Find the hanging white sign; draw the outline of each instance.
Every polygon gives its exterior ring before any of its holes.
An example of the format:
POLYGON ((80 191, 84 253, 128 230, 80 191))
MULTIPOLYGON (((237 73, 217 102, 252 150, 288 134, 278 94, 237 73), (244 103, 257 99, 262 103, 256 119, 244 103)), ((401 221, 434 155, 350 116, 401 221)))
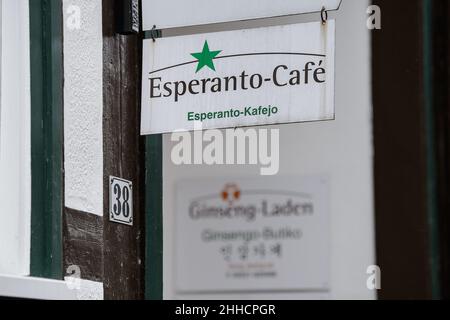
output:
POLYGON ((144 30, 150 30, 155 26, 160 29, 217 23, 261 18, 315 12, 319 12, 324 8, 327 10, 336 10, 340 7, 341 0, 284 0, 280 1, 266 0, 188 0, 166 0, 162 1, 148 0, 142 0, 143 16, 143 24, 144 30))
POLYGON ((142 113, 141 134, 153 134, 195 130, 201 125, 202 129, 230 128, 235 127, 326 120, 334 120, 334 70, 335 48, 335 21, 331 20, 324 25, 318 22, 186 36, 159 39, 155 42, 145 39, 143 50, 142 96, 142 113))
POLYGON ((327 292, 329 288, 330 225, 329 220, 329 181, 326 177, 317 176, 311 177, 256 179, 238 179, 234 181, 214 180, 187 181, 179 184, 177 190, 177 196, 175 244, 176 288, 179 293, 261 291, 314 291, 327 292))

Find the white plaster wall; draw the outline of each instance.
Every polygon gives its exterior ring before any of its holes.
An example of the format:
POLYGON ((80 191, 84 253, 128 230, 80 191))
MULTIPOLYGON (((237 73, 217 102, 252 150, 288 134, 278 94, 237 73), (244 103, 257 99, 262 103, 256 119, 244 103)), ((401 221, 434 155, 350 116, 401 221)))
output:
POLYGON ((0 0, 0 151, 1 149, 1 120, 2 106, 1 104, 2 88, 1 82, 2 62, 2 39, 2 0, 0 0))
MULTIPOLYGON (((177 181, 216 177, 251 177, 259 174, 259 167, 245 166, 212 167, 202 166, 190 166, 178 167, 173 165, 170 159, 171 142, 168 134, 164 138, 164 187, 164 298, 213 299, 217 298, 246 299, 284 299, 295 298, 372 299, 376 297, 376 293, 366 288, 366 268, 375 262, 373 190, 373 164, 370 47, 370 34, 366 27, 366 17, 367 0, 344 0, 338 13, 330 13, 330 17, 336 18, 336 121, 309 123, 280 126, 280 176, 295 176, 321 174, 329 174, 331 183, 331 290, 330 295, 304 294, 263 295, 265 294, 241 295, 176 296, 174 290, 174 226, 175 188, 177 181)), ((283 18, 284 22, 295 22, 298 17, 283 18)))
POLYGON ((1 67, 0 149, 0 273, 16 275, 29 275, 30 251, 31 189, 30 154, 30 68, 28 0, 1 0, 0 20, 1 40, 1 67))
POLYGON ((103 300, 104 296, 103 284, 101 283, 83 280, 66 278, 65 281, 61 281, 38 278, 6 276, 0 274, 0 296, 5 297, 30 299, 45 300, 103 300))
POLYGON ((65 206, 73 209, 98 215, 103 215, 103 138, 102 127, 103 105, 103 81, 102 72, 103 68, 102 13, 102 0, 63 0, 64 18, 64 140, 65 176, 65 206), (68 25, 68 19, 73 18, 71 7, 79 8, 81 24, 79 29, 70 29, 68 25))

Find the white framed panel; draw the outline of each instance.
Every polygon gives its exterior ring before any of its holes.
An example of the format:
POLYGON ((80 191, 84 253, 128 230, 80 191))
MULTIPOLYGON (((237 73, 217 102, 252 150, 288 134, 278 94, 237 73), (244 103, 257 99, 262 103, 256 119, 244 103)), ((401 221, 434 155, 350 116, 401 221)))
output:
MULTIPOLYGON (((330 177, 330 236, 331 240, 330 257, 330 293, 305 292, 269 293, 260 291, 252 293, 203 294, 177 293, 176 258, 176 187, 180 181, 206 178, 235 177, 250 178, 260 173, 260 167, 247 165, 237 166, 176 166, 171 159, 171 150, 176 143, 170 141, 171 135, 164 135, 163 165, 164 255, 164 299, 230 299, 234 300, 247 299, 376 299, 376 292, 367 288, 367 267, 376 263, 375 258, 373 190, 373 161, 370 51, 370 33, 366 26, 365 11, 370 2, 358 0, 344 0, 338 12, 330 15, 336 22, 336 121, 294 124, 286 126, 273 126, 268 129, 280 129, 280 176, 288 176, 325 174, 330 177)), ((298 23, 298 18, 283 19, 284 23, 298 23)))
POLYGON ((30 251, 31 190, 30 153, 30 76, 29 9, 27 0, 1 0, 1 73, 0 84, 1 88, 0 127, 0 193, 2 201, 0 201, 0 256, 0 273, 19 275, 29 275, 30 251))

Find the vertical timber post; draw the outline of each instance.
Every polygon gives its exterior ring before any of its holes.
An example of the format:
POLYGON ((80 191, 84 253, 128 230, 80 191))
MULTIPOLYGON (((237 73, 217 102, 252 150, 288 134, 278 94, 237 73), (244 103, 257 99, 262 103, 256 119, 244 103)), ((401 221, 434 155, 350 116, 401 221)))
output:
POLYGON ((375 195, 377 262, 381 269, 382 287, 378 294, 381 299, 429 299, 439 297, 439 258, 436 223, 437 213, 434 131, 434 111, 432 73, 432 58, 430 32, 430 4, 435 0, 398 1, 376 0, 372 2, 382 9, 382 30, 372 31, 372 55, 375 163, 375 195))
POLYGON ((141 50, 142 42, 138 35, 119 35, 116 29, 118 16, 120 12, 118 2, 114 0, 103 0, 103 52, 104 70, 103 74, 104 108, 103 130, 104 134, 104 280, 105 299, 144 299, 145 232, 144 187, 145 178, 144 165, 144 139, 140 137, 141 50), (133 195, 134 219, 132 227, 115 223, 109 222, 109 176, 116 176, 133 182, 133 195))

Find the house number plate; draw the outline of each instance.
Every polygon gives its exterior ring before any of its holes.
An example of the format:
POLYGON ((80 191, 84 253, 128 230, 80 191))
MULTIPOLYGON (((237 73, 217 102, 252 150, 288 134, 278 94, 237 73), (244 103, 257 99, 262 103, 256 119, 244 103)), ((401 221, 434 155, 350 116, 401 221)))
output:
POLYGON ((133 187, 132 182, 119 178, 110 176, 110 221, 123 224, 133 226, 133 187))

